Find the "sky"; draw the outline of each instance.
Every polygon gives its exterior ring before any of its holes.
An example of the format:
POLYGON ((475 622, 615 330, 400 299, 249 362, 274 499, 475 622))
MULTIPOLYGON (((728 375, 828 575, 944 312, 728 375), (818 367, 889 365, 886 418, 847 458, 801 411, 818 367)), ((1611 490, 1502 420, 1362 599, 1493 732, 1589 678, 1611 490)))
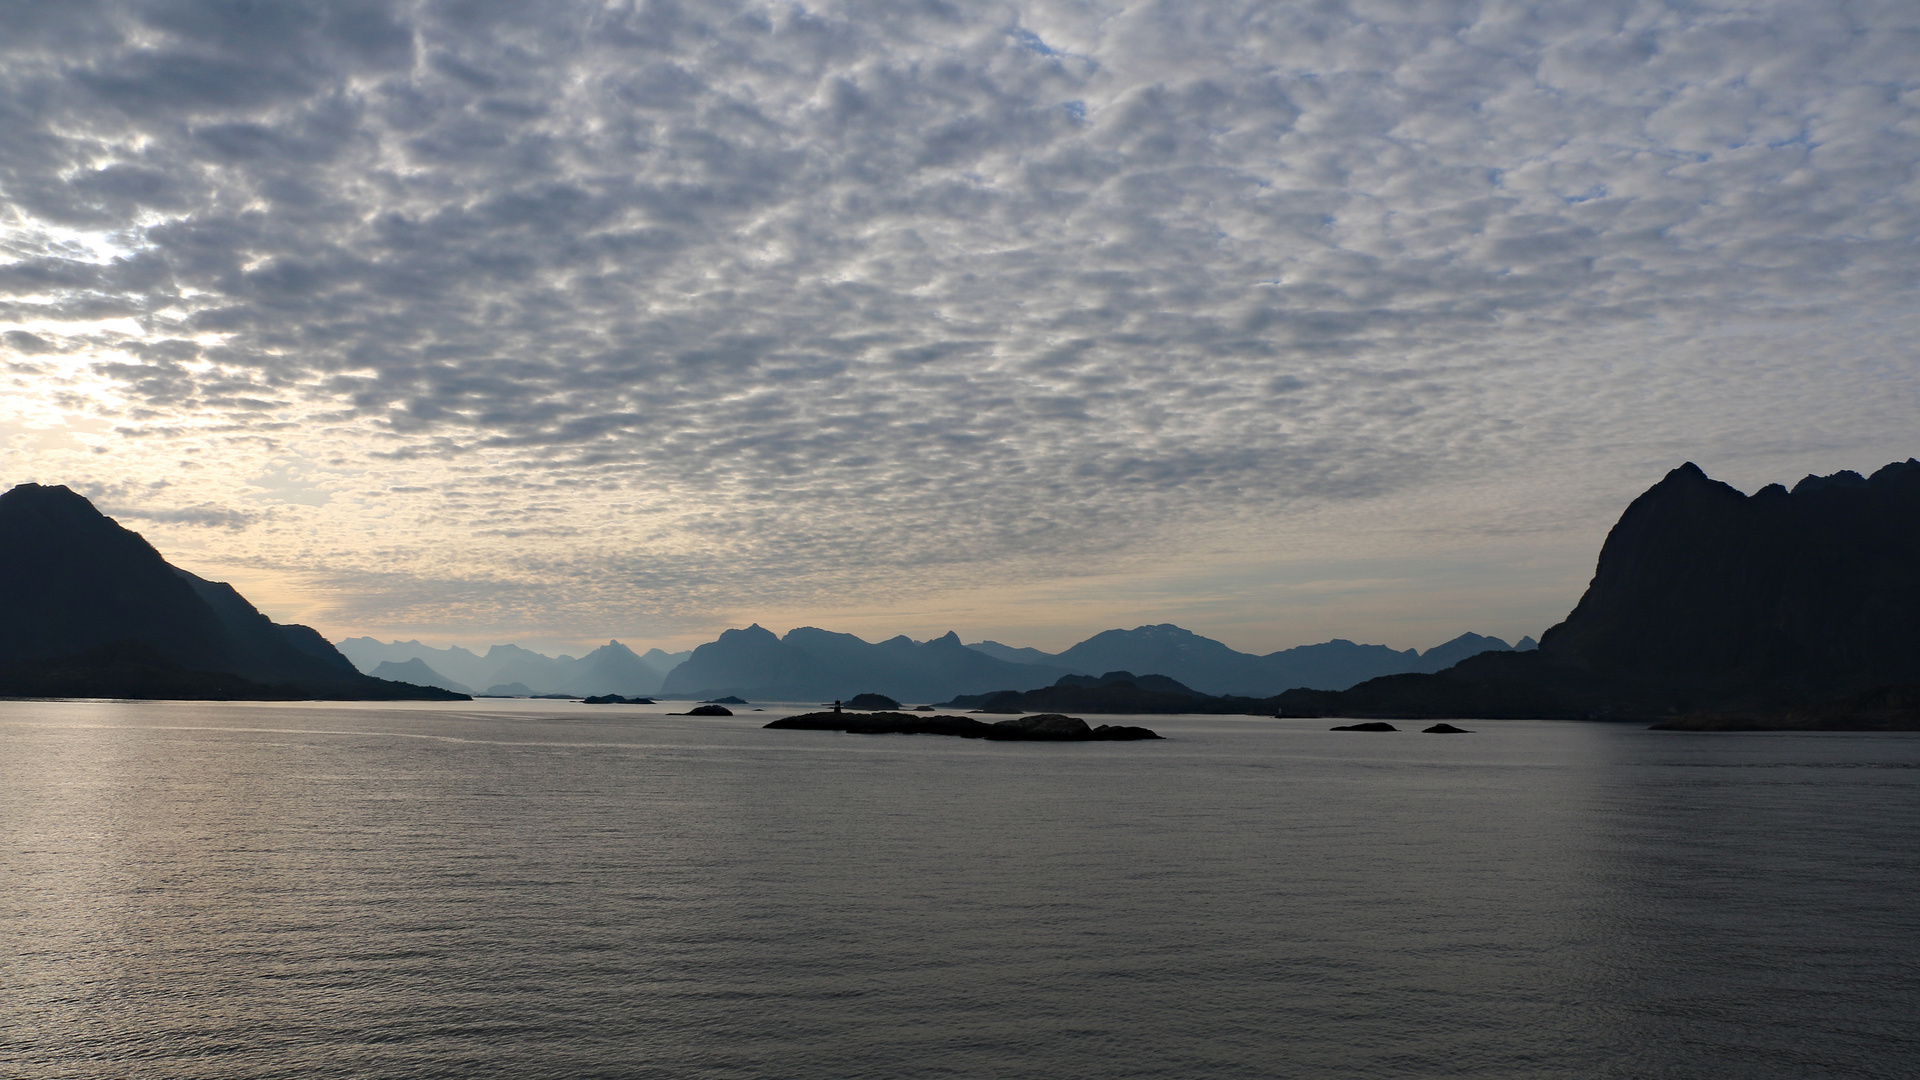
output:
POLYGON ((1525 3, 1178 0, 1152 3, 250 2, 0 2, 0 483, 66 483, 199 575, 231 581, 271 615, 328 633, 471 644, 690 646, 748 622, 1061 648, 1105 628, 1171 621, 1255 653, 1336 637, 1423 649, 1464 631, 1536 637, 1579 599, 1606 531, 1631 499, 1686 460, 1743 489, 1920 455, 1920 6, 1899 2, 1525 3))

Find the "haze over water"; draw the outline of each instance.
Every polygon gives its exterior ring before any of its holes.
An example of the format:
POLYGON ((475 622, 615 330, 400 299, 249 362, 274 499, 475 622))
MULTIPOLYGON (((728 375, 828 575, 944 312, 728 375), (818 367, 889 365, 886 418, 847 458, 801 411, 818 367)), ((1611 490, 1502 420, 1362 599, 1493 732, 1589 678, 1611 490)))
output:
POLYGON ((1479 722, 1475 736, 1333 734, 1322 720, 1140 717, 1165 743, 1041 745, 757 730, 781 709, 713 721, 567 703, 483 702, 432 705, 5 702, 0 724, 0 1072, 16 1077, 762 1077, 1039 1076, 1062 1077, 1897 1077, 1920 1059, 1920 915, 1912 901, 1920 810, 1920 737, 1909 734, 1686 735, 1593 723, 1479 722))

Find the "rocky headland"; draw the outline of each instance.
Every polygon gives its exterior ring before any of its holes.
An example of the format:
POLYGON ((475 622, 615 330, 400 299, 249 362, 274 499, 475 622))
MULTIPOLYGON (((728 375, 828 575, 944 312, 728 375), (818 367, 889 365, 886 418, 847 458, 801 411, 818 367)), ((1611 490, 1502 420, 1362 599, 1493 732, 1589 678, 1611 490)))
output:
POLYGON ((1275 701, 1285 715, 1367 719, 1552 718, 1652 720, 1693 730, 1773 729, 1876 730, 1910 722, 1898 708, 1862 705, 1858 695, 1920 685, 1920 461, 1911 458, 1864 477, 1850 471, 1803 479, 1790 491, 1776 483, 1749 495, 1711 479, 1692 463, 1680 466, 1629 505, 1603 545, 1591 585, 1566 620, 1544 633, 1535 652, 1482 652, 1438 673, 1387 675, 1339 692, 1291 690, 1275 701))
POLYGON ((366 676, 312 628, 272 622, 228 584, 206 580, 169 564, 150 544, 97 510, 89 500, 65 487, 21 484, 0 495, 0 695, 275 700, 294 698, 365 700, 466 700, 465 693, 366 676))

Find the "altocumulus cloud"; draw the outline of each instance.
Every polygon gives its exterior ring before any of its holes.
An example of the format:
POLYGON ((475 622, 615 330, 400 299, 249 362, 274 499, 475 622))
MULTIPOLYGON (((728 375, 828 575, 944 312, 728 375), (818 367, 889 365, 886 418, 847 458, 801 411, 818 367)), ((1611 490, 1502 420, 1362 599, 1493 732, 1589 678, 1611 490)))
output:
POLYGON ((1314 508, 1458 486, 1467 523, 1491 477, 1619 474, 1597 507, 1688 455, 1737 470, 1828 453, 1859 467, 1911 452, 1913 298, 1920 271, 1920 15, 1910 3, 951 3, 31 2, 0 3, 0 296, 12 477, 140 487, 153 502, 122 511, 156 526, 220 525, 234 557, 350 582, 360 597, 336 616, 357 626, 673 619, 764 605, 904 602, 921 591, 1141 564, 1209 533, 1247 537, 1314 508))

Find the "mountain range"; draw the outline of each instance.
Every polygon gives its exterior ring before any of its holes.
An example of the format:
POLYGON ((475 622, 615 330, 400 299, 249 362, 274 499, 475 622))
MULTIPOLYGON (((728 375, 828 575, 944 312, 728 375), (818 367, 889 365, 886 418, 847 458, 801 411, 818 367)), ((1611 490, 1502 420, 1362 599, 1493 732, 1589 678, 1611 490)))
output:
POLYGON ((442 687, 461 692, 511 696, 540 694, 653 696, 659 693, 665 676, 692 654, 685 652, 671 654, 655 648, 640 656, 616 640, 576 658, 570 655, 552 657, 515 645, 494 645, 482 656, 462 647, 434 648, 417 641, 383 643, 367 636, 338 641, 338 649, 361 670, 377 676, 442 687))
MULTIPOLYGON (((1337 690, 1383 674, 1437 671, 1478 652, 1516 648, 1497 638, 1468 633, 1422 652, 1335 640, 1260 656, 1242 652, 1169 623, 1104 631, 1056 655, 987 641, 965 646, 954 633, 922 643, 903 636, 876 643, 813 627, 796 628, 782 637, 756 624, 727 632, 690 652, 670 654, 656 648, 639 657, 616 640, 582 657, 550 657, 513 645, 494 645, 482 656, 462 648, 435 649, 417 641, 384 643, 365 637, 339 641, 338 649, 363 670, 380 677, 480 694, 615 694, 690 699, 734 695, 750 700, 831 700, 869 691, 908 701, 935 701, 998 690, 1039 688, 1065 677, 1091 678, 1090 672, 1139 671, 1174 679, 1203 695, 1263 698, 1296 687, 1337 690)), ((1523 638, 1518 649, 1535 648, 1532 638, 1523 638)))
POLYGON ((1920 460, 1908 459, 1865 476, 1846 471, 1744 494, 1687 463, 1629 504, 1600 551, 1594 578, 1573 612, 1532 647, 1470 633, 1421 653, 1339 640, 1255 656, 1167 623, 1105 631, 1057 654, 984 641, 968 647, 953 633, 921 643, 901 636, 878 643, 806 626, 780 637, 757 625, 728 631, 689 653, 638 655, 616 640, 575 659, 501 644, 484 654, 357 637, 336 648, 310 627, 273 623, 234 589, 171 566, 151 546, 65 487, 23 484, 0 495, 0 695, 448 698, 473 688, 503 692, 816 700, 873 692, 912 702, 999 692, 1070 694, 1167 693, 1274 702, 1287 713, 1363 717, 1642 716, 1821 709, 1829 702, 1910 700, 1875 689, 1920 684, 1920 460))
POLYGON ((227 583, 208 581, 169 564, 148 542, 99 512, 87 499, 63 486, 21 484, 0 495, 0 667, 0 694, 143 697, 317 697, 379 699, 455 697, 449 692, 368 677, 309 626, 273 623, 227 583))
POLYGON ((744 629, 731 629, 698 648, 666 677, 660 693, 668 697, 714 697, 729 693, 751 700, 840 700, 864 692, 880 693, 899 700, 925 702, 1000 688, 1014 683, 1047 682, 1072 672, 1066 669, 1008 662, 964 646, 954 632, 922 643, 900 636, 873 644, 855 636, 809 627, 796 628, 781 637, 756 624, 744 629))
POLYGON ((1840 700, 1875 689, 1920 683, 1920 460, 1907 459, 1864 477, 1852 471, 1803 478, 1792 490, 1773 483, 1749 496, 1685 463, 1632 502, 1608 535, 1587 591, 1565 620, 1547 631, 1530 654, 1479 654, 1436 674, 1402 674, 1371 680, 1342 692, 1290 691, 1279 700, 1287 713, 1365 717, 1656 717, 1702 711, 1763 713, 1840 700))
POLYGON ((1058 654, 984 641, 969 647, 1012 662, 1063 668, 1081 674, 1122 670, 1166 675, 1204 694, 1263 697, 1297 687, 1336 691, 1381 675, 1409 672, 1435 672, 1483 651, 1527 650, 1536 647, 1530 636, 1511 646, 1501 639, 1468 632, 1424 652, 1355 643, 1342 638, 1261 655, 1241 653, 1221 643, 1169 623, 1101 632, 1058 654))

